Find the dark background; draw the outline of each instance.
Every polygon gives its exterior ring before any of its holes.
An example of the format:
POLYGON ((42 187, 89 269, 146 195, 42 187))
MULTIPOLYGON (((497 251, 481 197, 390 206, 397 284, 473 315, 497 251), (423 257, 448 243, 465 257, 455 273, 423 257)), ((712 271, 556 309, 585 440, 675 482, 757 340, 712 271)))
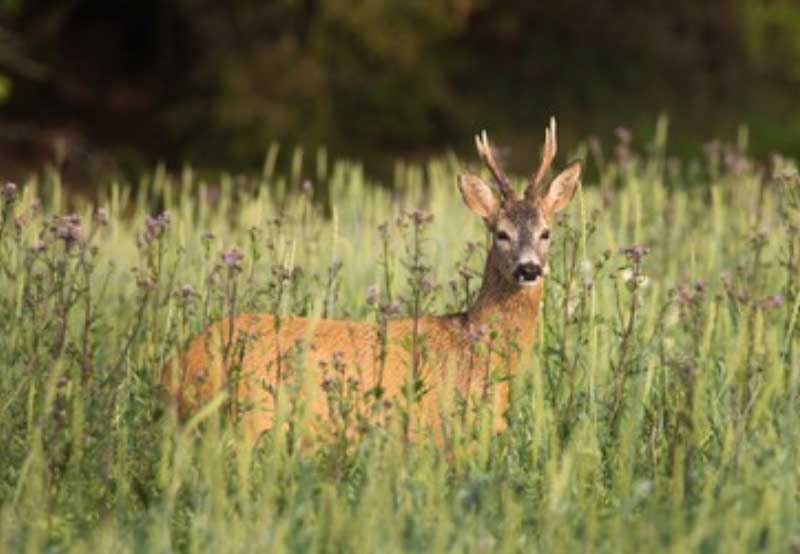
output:
POLYGON ((701 157, 701 144, 715 137, 734 141, 739 124, 747 124, 755 154, 765 156, 772 151, 800 155, 800 2, 796 0, 560 0, 556 2, 505 0, 0 0, 0 167, 5 177, 19 178, 49 162, 85 185, 108 173, 133 176, 160 160, 175 168, 185 161, 207 170, 258 171, 269 141, 312 148, 324 144, 333 155, 358 158, 377 174, 387 174, 394 158, 417 159, 451 148, 471 156, 472 133, 487 127, 495 141, 507 146, 512 169, 529 171, 549 115, 558 116, 562 143, 568 146, 593 135, 610 142, 618 125, 631 129, 635 142, 649 139, 659 113, 670 117, 670 153, 701 157))

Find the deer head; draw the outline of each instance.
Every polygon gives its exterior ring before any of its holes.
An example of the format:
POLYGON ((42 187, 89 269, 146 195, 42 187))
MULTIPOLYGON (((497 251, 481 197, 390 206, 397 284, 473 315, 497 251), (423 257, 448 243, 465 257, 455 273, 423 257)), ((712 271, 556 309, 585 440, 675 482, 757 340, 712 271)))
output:
POLYGON ((549 127, 545 131, 545 141, 541 162, 537 171, 532 175, 522 196, 517 195, 509 179, 495 160, 485 132, 475 139, 479 155, 492 174, 496 186, 494 190, 476 175, 468 174, 459 177, 458 185, 466 205, 483 220, 493 235, 489 258, 502 277, 515 286, 529 286, 537 284, 547 272, 547 259, 550 242, 550 227, 554 216, 568 205, 577 187, 582 167, 579 162, 572 162, 543 189, 541 185, 556 154, 556 134, 555 119, 551 118, 549 127))

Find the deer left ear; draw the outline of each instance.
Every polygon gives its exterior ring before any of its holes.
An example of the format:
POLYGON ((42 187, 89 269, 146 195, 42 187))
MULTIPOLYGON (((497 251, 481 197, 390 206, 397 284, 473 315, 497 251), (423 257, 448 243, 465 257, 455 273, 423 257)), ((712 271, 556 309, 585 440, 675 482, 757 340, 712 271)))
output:
POLYGON ((574 194, 577 188, 581 173, 581 165, 580 161, 575 161, 570 164, 560 173, 555 178, 552 182, 546 194, 541 200, 541 204, 544 211, 548 213, 556 213, 562 210, 568 205, 574 194))
POLYGON ((460 175, 458 182, 458 187, 467 206, 476 214, 486 221, 492 220, 495 216, 499 207, 499 203, 489 186, 483 182, 480 178, 470 174, 460 175))

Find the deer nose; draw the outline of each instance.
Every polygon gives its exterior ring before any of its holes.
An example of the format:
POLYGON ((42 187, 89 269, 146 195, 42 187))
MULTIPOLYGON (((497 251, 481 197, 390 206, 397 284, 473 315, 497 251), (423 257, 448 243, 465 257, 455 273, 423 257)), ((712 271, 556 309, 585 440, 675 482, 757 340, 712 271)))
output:
POLYGON ((542 266, 536 263, 528 262, 519 264, 514 271, 513 275, 518 282, 532 282, 534 281, 543 275, 543 271, 542 266))

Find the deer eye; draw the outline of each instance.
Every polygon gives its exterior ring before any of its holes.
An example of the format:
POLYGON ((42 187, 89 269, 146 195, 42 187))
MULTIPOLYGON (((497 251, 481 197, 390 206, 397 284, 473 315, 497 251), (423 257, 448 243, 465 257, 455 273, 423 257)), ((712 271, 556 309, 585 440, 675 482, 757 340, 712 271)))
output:
POLYGON ((497 240, 504 241, 510 241, 511 237, 508 233, 502 230, 501 230, 497 232, 496 236, 497 240))
POLYGON ((546 230, 543 231, 540 236, 541 240, 548 240, 550 237, 550 231, 546 229, 546 230))

